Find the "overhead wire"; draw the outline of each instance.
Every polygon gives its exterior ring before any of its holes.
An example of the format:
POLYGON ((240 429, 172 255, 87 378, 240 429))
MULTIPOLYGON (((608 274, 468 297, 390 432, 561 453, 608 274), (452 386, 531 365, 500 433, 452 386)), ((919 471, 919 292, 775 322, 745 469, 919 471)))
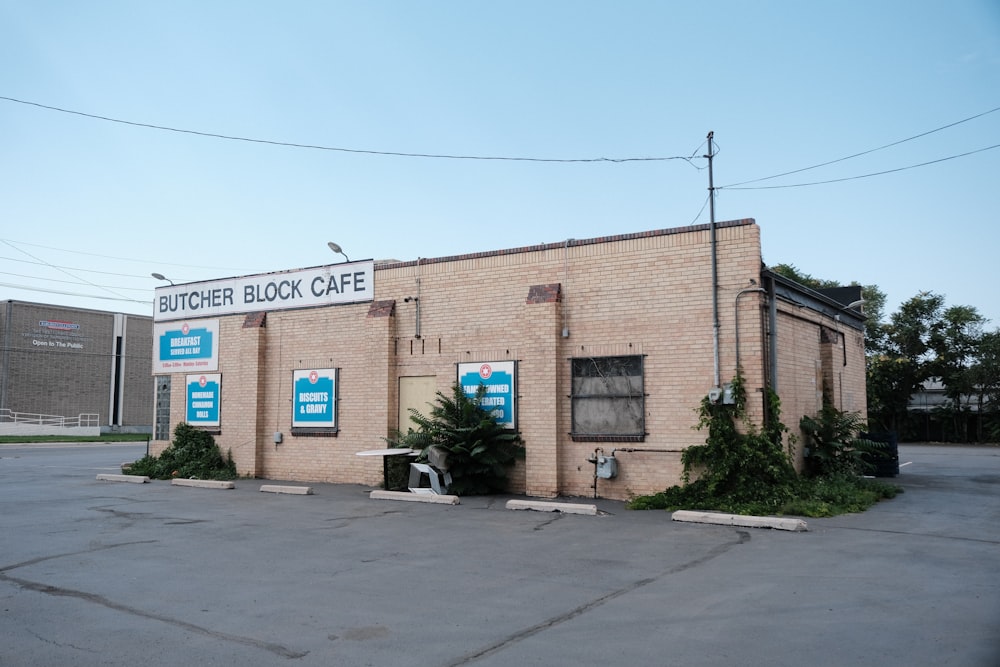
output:
MULTIPOLYGON (((652 162, 680 160, 699 170, 707 167, 695 165, 694 160, 708 157, 699 153, 708 141, 712 141, 713 156, 721 153, 718 142, 707 138, 688 156, 635 157, 619 158, 550 158, 397 152, 327 146, 270 140, 199 131, 127 120, 77 111, 0 95, 1 100, 118 124, 205 137, 287 147, 383 156, 437 159, 505 161, 556 163, 599 163, 652 162)), ((881 146, 817 164, 764 177, 715 187, 715 192, 726 189, 733 190, 777 189, 814 186, 856 180, 909 170, 996 149, 1000 144, 907 166, 841 178, 783 185, 749 186, 751 184, 804 172, 863 156, 927 136, 999 111, 1000 106, 978 114, 881 146)), ((101 299, 147 303, 128 298, 115 292, 110 286, 99 285, 69 272, 74 271, 138 278, 147 277, 127 274, 59 266, 39 258, 16 246, 23 245, 123 261, 135 261, 125 258, 4 239, 1 242, 32 258, 35 262, 11 258, 0 258, 16 262, 34 263, 55 269, 75 279, 76 283, 3 272, 3 274, 35 279, 86 285, 107 291, 115 297, 88 295, 1 283, 8 287, 101 299)), ((245 270, 150 261, 144 263, 166 266, 207 269, 245 270)), ((691 224, 700 219, 712 196, 710 192, 691 224)), ((140 288, 123 288, 114 289, 136 290, 140 288)))
POLYGON ((605 157, 591 158, 544 158, 513 156, 495 156, 402 152, 347 148, 271 140, 221 134, 132 121, 73 110, 5 96, 0 96, 2 100, 88 118, 138 127, 227 140, 264 144, 287 147, 370 155, 415 158, 460 160, 505 161, 548 163, 609 163, 654 162, 678 160, 683 161, 696 168, 691 162, 694 157, 676 156, 642 157, 610 158, 605 157))
POLYGON ((118 298, 125 300, 131 300, 123 295, 116 292, 112 289, 105 287, 99 285, 59 267, 51 264, 40 258, 39 258, 7 241, 0 241, 17 251, 20 252, 45 265, 69 276, 82 283, 105 291, 113 295, 118 298))
MULTIPOLYGON (((213 270, 219 270, 246 271, 246 268, 208 266, 174 263, 151 260, 139 260, 111 255, 90 252, 79 250, 62 248, 40 244, 9 239, 0 239, 8 245, 13 244, 40 248, 73 254, 130 262, 140 262, 145 265, 152 265, 213 270)), ((27 260, 21 260, 6 258, 0 258, 23 262, 27 260)), ((83 271, 90 271, 87 269, 73 269, 83 271)), ((114 275, 129 275, 127 274, 110 274, 114 275)), ((94 271, 101 274, 106 272, 94 271)))
MULTIPOLYGON (((979 118, 995 112, 1000 111, 1000 106, 989 110, 904 139, 898 140, 882 146, 814 165, 755 179, 735 183, 718 187, 730 189, 752 189, 750 188, 737 188, 740 186, 778 178, 819 168, 863 156, 927 136, 979 118)), ((879 175, 883 173, 892 173, 888 171, 871 175, 879 175)), ((819 183, 833 182, 837 181, 825 181, 819 183)), ((781 186, 785 187, 800 187, 798 186, 781 186)), ((955 157, 963 157, 964 154, 955 157)))
POLYGON ((812 186, 856 180, 898 172, 930 165, 1000 148, 1000 143, 990 146, 959 154, 902 167, 864 174, 847 177, 802 183, 779 185, 738 187, 739 186, 727 186, 723 189, 734 190, 754 190, 791 188, 812 186))
POLYGON ((73 271, 131 278, 148 278, 149 274, 142 275, 89 269, 74 267, 61 266, 42 261, 36 261, 6 257, 0 257, 0 260, 19 263, 46 266, 50 268, 61 269, 67 269, 73 271))
POLYGON ((124 302, 148 305, 152 304, 152 301, 128 298, 123 296, 115 297, 74 292, 19 285, 10 283, 0 282, 0 287, 4 287, 39 292, 104 300, 124 302))
MULTIPOLYGON (((82 284, 76 281, 63 280, 52 278, 14 273, 4 271, 0 271, 0 275, 10 276, 48 282, 62 283, 66 284, 77 285, 82 284)), ((109 285, 92 285, 96 287, 111 288, 119 290, 123 290, 143 292, 149 292, 151 288, 124 287, 109 285)))

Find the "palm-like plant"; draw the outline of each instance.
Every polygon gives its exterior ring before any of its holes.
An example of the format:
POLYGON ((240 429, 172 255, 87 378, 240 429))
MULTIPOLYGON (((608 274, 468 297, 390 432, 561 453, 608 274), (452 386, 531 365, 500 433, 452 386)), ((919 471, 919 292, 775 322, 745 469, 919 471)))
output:
POLYGON ((429 450, 433 446, 447 455, 447 469, 452 478, 448 492, 458 495, 477 495, 505 491, 508 472, 516 458, 524 458, 524 446, 519 434, 504 428, 481 403, 486 394, 486 387, 481 384, 475 396, 467 396, 459 383, 455 383, 450 397, 437 391, 437 403, 431 407, 429 416, 410 408, 410 418, 418 428, 390 439, 392 445, 422 450, 418 460, 426 461, 429 450))

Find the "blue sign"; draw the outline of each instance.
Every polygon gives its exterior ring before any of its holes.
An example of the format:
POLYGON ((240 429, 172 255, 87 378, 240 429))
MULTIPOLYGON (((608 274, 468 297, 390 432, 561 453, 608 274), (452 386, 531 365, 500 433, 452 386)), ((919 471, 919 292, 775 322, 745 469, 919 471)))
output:
POLYGON ((212 333, 203 328, 196 328, 185 331, 180 330, 168 331, 160 338, 160 360, 175 359, 179 360, 190 359, 206 359, 211 357, 212 347, 212 333))
POLYGON ((218 320, 203 320, 196 322, 176 324, 154 324, 154 336, 157 341, 155 350, 154 373, 217 371, 218 367, 219 325, 218 320))
POLYGON ((514 381, 515 361, 506 362, 479 362, 459 364, 459 382, 467 396, 475 397, 480 385, 485 385, 486 393, 479 405, 489 411, 496 421, 507 428, 515 429, 515 385, 514 381))
POLYGON ((336 426, 336 369, 315 369, 294 371, 293 384, 293 408, 292 427, 326 427, 331 428, 336 426))
POLYGON ((186 422, 192 425, 220 426, 220 405, 221 375, 217 374, 210 375, 193 375, 187 376, 187 393, 186 422))

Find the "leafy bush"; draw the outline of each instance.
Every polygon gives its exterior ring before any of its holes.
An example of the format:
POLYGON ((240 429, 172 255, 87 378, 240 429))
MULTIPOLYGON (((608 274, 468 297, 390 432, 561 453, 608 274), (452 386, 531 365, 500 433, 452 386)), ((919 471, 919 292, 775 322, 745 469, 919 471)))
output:
POLYGON ((859 437, 866 426, 865 421, 859 413, 842 411, 827 403, 816 417, 804 416, 800 421, 800 426, 807 439, 807 447, 805 457, 806 471, 810 476, 817 477, 836 475, 857 475, 869 472, 875 467, 869 461, 884 455, 887 444, 859 437))
MULTIPOLYGON (((857 438, 850 440, 854 448, 834 448, 844 458, 835 458, 836 465, 825 466, 823 475, 806 478, 799 478, 792 465, 790 453, 783 448, 782 441, 787 429, 780 421, 780 403, 776 395, 769 391, 769 424, 760 429, 748 421, 745 412, 745 391, 741 377, 733 382, 734 405, 713 404, 706 399, 702 401, 697 429, 709 431, 705 444, 688 447, 682 455, 683 484, 652 495, 636 497, 628 504, 629 509, 710 510, 749 515, 791 514, 810 517, 822 517, 864 510, 884 498, 891 498, 902 490, 898 487, 860 477, 847 463, 860 460, 861 452, 872 450, 857 438), (692 473, 698 478, 691 482, 692 473)), ((839 417, 824 425, 827 443, 843 440, 833 436, 846 426, 855 436, 860 425, 852 416, 830 412, 829 417, 839 417)))
POLYGON ((782 441, 787 429, 780 422, 780 404, 775 395, 770 395, 770 410, 772 418, 766 426, 759 428, 746 416, 746 394, 742 377, 738 376, 732 383, 734 403, 730 405, 711 403, 707 397, 701 403, 697 428, 708 433, 705 444, 688 447, 683 453, 681 460, 684 467, 682 486, 666 489, 663 500, 673 505, 683 505, 691 509, 719 509, 736 512, 752 507, 778 508, 794 495, 796 474, 782 441), (695 481, 690 481, 693 473, 698 477, 695 481))
POLYGON ((236 479, 237 475, 235 464, 230 453, 224 458, 212 435, 182 422, 175 427, 173 440, 170 446, 157 457, 147 455, 122 469, 132 475, 144 475, 156 479, 186 478, 195 479, 229 480, 236 479))
POLYGON ((450 397, 437 391, 437 403, 431 407, 430 415, 426 416, 411 408, 411 420, 419 427, 404 434, 398 433, 389 441, 392 446, 413 448, 422 452, 418 460, 427 461, 429 448, 435 447, 447 454, 447 469, 453 479, 448 492, 457 495, 476 495, 498 492, 506 490, 507 474, 515 459, 524 457, 523 442, 519 434, 508 430, 498 423, 482 404, 487 388, 482 384, 474 397, 467 396, 460 385, 455 383, 450 397))

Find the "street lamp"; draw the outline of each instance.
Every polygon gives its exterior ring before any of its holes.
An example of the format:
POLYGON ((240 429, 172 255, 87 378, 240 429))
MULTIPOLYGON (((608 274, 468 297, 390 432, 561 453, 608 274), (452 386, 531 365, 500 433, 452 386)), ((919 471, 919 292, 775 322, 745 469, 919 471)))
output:
POLYGON ((331 241, 327 244, 330 249, 335 253, 340 254, 344 256, 346 261, 350 262, 349 258, 343 251, 341 247, 337 244, 331 241))
POLYGON ((169 282, 172 286, 174 285, 173 281, 168 278, 160 273, 154 272, 150 275, 157 280, 169 282))
POLYGON ((846 309, 857 309, 861 312, 864 313, 863 307, 867 302, 867 300, 863 298, 850 303, 845 306, 846 309))

